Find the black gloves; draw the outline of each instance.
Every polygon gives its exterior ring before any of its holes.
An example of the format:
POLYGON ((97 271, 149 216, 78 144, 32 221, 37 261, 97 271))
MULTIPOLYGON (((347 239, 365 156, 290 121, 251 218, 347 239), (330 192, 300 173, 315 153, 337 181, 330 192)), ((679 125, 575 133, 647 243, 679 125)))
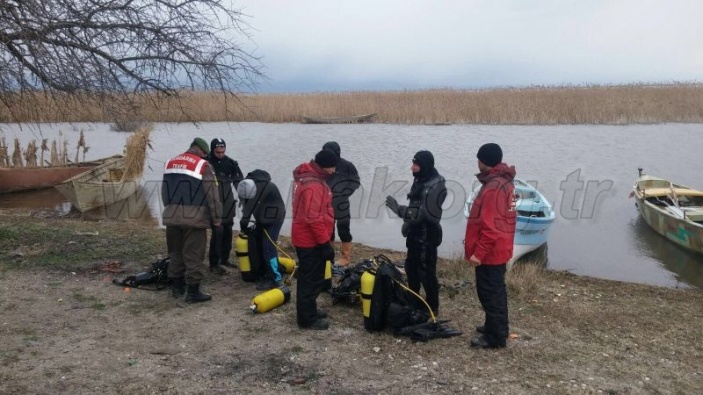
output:
POLYGON ((322 256, 325 260, 328 260, 334 262, 335 254, 335 253, 334 249, 330 243, 324 243, 326 244, 322 244, 318 245, 318 248, 322 256))
POLYGON ((386 198, 386 200, 385 205, 394 213, 400 217, 405 219, 406 209, 407 211, 407 206, 401 205, 399 205, 397 201, 393 196, 389 195, 386 198))
POLYGON ((244 233, 247 233, 248 229, 249 220, 247 219, 244 219, 240 220, 240 231, 244 233))
POLYGON ((394 213, 399 216, 400 216, 399 209, 399 205, 397 201, 393 196, 389 195, 386 198, 386 200, 385 205, 394 213))

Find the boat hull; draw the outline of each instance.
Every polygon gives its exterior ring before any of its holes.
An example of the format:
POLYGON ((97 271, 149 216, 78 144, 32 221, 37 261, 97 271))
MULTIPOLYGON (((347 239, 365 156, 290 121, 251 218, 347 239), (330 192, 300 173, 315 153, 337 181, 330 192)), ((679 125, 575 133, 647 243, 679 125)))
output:
POLYGON ((690 251, 703 255, 703 191, 696 190, 667 180, 642 173, 640 168, 640 175, 633 187, 631 197, 635 197, 638 211, 643 220, 656 232, 670 241, 690 251))
POLYGON ((121 180, 124 173, 125 165, 124 158, 120 157, 109 161, 100 166, 67 180, 55 187, 73 204, 73 206, 81 212, 85 212, 121 201, 136 193, 140 187, 140 182, 137 180, 121 180))
POLYGON ((98 163, 84 166, 58 167, 17 168, 0 168, 0 194, 50 188, 55 186, 68 179, 85 172, 97 166, 98 163))
POLYGON ((692 222, 669 215, 664 211, 644 200, 637 198, 637 206, 639 213, 644 220, 654 231, 680 246, 688 250, 701 254, 703 254, 703 226, 692 222))
POLYGON ((364 123, 368 123, 372 122, 376 115, 376 113, 371 113, 373 114, 368 114, 356 116, 342 117, 329 118, 325 118, 305 116, 301 116, 301 123, 310 124, 341 124, 364 123))
POLYGON ((536 248, 547 242, 553 218, 539 218, 518 216, 517 219, 514 241, 514 245, 532 245, 536 248))

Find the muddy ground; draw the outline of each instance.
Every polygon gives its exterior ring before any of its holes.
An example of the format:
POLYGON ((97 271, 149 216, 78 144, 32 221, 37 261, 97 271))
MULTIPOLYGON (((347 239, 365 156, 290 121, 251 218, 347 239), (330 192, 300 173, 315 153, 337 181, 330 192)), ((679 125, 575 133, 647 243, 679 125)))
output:
MULTIPOLYGON (((165 251, 162 231, 150 225, 83 221, 79 218, 52 218, 37 212, 3 211, 0 220, 0 393, 26 394, 81 393, 123 394, 148 393, 200 394, 221 393, 421 394, 440 393, 553 394, 576 393, 637 394, 641 393, 692 394, 703 392, 703 291, 691 289, 673 289, 580 277, 530 264, 519 265, 510 277, 509 294, 512 338, 504 350, 482 350, 469 348, 474 326, 483 320, 473 286, 473 273, 459 261, 442 260, 439 265, 441 296, 440 318, 451 320, 447 325, 465 332, 462 336, 416 343, 389 333, 369 333, 364 329, 360 305, 332 304, 329 295, 322 294, 317 302, 330 314, 331 329, 324 331, 299 330, 295 320, 295 285, 292 302, 264 314, 253 314, 248 308, 257 291, 235 271, 220 277, 208 275, 202 287, 213 295, 212 302, 190 305, 172 298, 168 291, 152 291, 117 287, 111 280, 144 270, 165 251)), ((357 261, 383 253, 400 260, 404 254, 355 245, 353 256, 357 261)), ((281 245, 290 252, 287 239, 281 245)))

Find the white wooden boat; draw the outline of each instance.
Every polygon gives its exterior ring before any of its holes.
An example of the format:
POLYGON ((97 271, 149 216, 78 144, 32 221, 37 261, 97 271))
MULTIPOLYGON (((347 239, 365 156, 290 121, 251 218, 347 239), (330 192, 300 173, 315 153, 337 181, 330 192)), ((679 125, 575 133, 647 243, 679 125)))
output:
POLYGON ((645 222, 658 233, 680 246, 703 255, 703 191, 698 190, 663 179, 645 174, 640 167, 638 178, 635 182, 630 196, 636 199, 635 205, 645 222))
POLYGON ((117 157, 107 161, 103 164, 83 173, 73 177, 56 186, 56 187, 79 211, 84 212, 118 202, 127 198, 141 188, 139 179, 124 180, 125 166, 124 157, 117 157))
MULTIPOLYGON (((511 268, 513 263, 521 257, 547 243, 551 225, 555 218, 555 214, 549 201, 535 187, 524 181, 519 179, 514 179, 515 192, 517 197, 516 203, 517 215, 516 229, 514 238, 513 251, 513 255, 508 264, 508 268, 511 268)), ((479 184, 472 192, 465 203, 464 212, 465 216, 469 217, 470 207, 480 188, 479 184)))

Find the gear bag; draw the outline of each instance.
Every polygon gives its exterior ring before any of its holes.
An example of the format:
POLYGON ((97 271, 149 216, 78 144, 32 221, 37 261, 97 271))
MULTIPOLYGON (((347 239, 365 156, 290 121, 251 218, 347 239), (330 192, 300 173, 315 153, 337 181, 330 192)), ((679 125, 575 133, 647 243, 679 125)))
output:
POLYGON ((152 263, 152 270, 135 274, 136 275, 129 276, 122 280, 113 279, 113 283, 119 286, 125 286, 135 288, 143 288, 144 285, 154 284, 153 289, 158 290, 166 288, 169 283, 168 272, 168 267, 171 259, 167 257, 152 263))
POLYGON ((373 268, 373 262, 367 259, 363 261, 353 265, 346 267, 341 270, 341 274, 336 286, 333 287, 326 291, 332 296, 332 304, 334 305, 341 302, 346 302, 352 304, 358 303, 361 295, 361 277, 366 271, 373 268))

